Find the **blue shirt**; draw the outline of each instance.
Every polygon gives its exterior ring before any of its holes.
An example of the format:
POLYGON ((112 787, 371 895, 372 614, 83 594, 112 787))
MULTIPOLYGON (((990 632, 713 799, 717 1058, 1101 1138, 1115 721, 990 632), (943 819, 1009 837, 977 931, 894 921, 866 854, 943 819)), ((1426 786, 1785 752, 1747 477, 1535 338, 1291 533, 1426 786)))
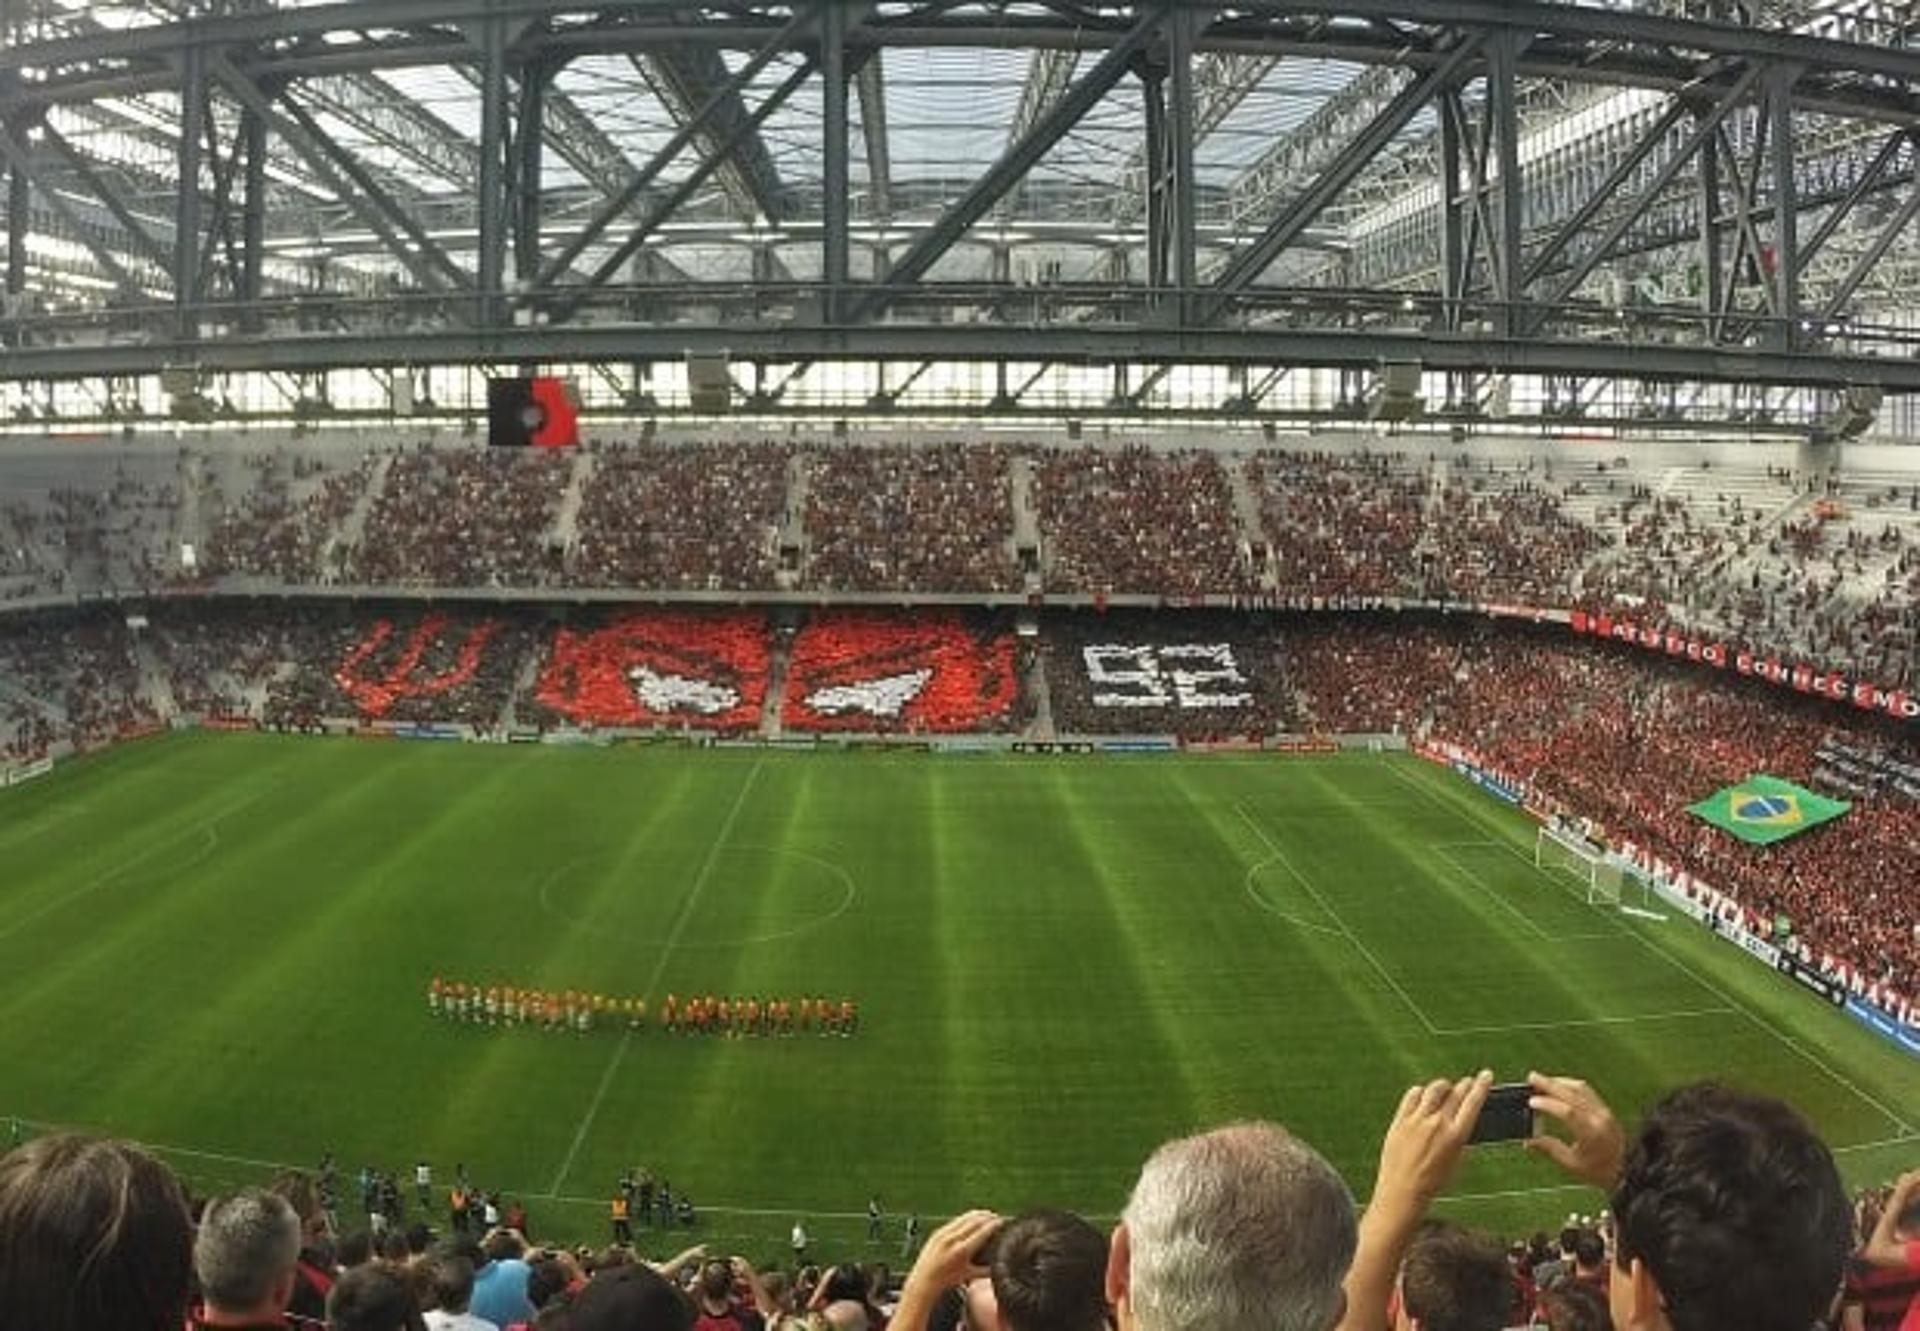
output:
POLYGON ((501 1327, 533 1319, 536 1311, 527 1296, 530 1268, 526 1262, 518 1259, 507 1259, 488 1263, 477 1271, 469 1310, 470 1314, 501 1327))

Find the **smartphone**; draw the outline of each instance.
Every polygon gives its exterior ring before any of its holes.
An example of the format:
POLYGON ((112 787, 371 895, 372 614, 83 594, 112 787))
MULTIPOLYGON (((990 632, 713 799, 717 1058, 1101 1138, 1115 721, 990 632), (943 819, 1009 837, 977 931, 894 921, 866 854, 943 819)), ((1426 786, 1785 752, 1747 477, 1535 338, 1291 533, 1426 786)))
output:
POLYGON ((1479 1144, 1525 1140, 1535 1135, 1535 1117, 1529 1103, 1534 1092, 1527 1083, 1497 1085, 1491 1089, 1469 1140, 1470 1144, 1479 1144))

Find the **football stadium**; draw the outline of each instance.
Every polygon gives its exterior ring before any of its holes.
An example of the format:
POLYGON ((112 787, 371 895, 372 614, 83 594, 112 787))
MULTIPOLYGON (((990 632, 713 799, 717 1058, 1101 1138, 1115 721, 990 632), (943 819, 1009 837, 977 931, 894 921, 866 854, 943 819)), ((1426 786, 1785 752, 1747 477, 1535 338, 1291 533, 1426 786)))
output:
POLYGON ((620 0, 0 0, 0 1331, 1202 1331, 1920 1331, 1920 16, 1897 0, 620 0))

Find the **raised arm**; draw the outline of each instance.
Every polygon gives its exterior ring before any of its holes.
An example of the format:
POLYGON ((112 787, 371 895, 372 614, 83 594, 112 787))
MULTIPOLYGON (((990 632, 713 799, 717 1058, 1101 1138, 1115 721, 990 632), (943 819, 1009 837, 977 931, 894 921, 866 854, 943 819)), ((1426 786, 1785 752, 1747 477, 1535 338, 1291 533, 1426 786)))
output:
POLYGON ((988 1272, 974 1260, 990 1237, 1001 1227, 1002 1219, 992 1211, 978 1210, 965 1213, 931 1233, 903 1285, 900 1301, 888 1325, 901 1331, 925 1331, 930 1314, 944 1292, 988 1272))
POLYGON ((1896 1184, 1862 1250, 1862 1258, 1874 1266, 1901 1269, 1908 1268, 1911 1244, 1903 1243, 1898 1235, 1901 1215, 1920 1198, 1920 1169, 1903 1174, 1896 1184))
POLYGON ((1453 1178, 1494 1079, 1490 1071, 1454 1082, 1438 1081, 1410 1088, 1403 1097, 1383 1140, 1375 1190, 1360 1221, 1358 1247, 1346 1281, 1346 1308, 1338 1331, 1385 1331, 1394 1283, 1407 1250, 1430 1205, 1453 1178))

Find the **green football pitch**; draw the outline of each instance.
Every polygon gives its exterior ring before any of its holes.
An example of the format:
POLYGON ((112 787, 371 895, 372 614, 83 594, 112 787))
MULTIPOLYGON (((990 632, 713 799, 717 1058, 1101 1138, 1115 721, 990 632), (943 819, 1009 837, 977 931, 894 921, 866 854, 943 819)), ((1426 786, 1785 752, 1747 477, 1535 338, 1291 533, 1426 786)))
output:
MULTIPOLYGON (((1711 1076, 1788 1096, 1819 1124, 1855 1181, 1883 1178, 1920 1158, 1920 1065, 1682 919, 1644 921, 1587 905, 1579 886, 1533 868, 1531 824, 1445 772, 1407 757, 1010 757, 515 747, 183 734, 121 747, 0 795, 0 1116, 128 1134, 158 1148, 200 1189, 220 1189, 334 1151, 347 1181, 367 1161, 409 1178, 416 1158, 528 1199, 536 1231, 586 1240, 604 1235, 604 1200, 625 1166, 645 1164, 699 1204, 703 1241, 768 1258, 802 1215, 822 1252, 898 1258, 898 1216, 1053 1203, 1102 1217, 1117 1210, 1142 1158, 1162 1138, 1238 1117, 1275 1117, 1320 1147, 1365 1195, 1383 1121, 1409 1081, 1488 1066, 1509 1080, 1536 1066, 1584 1075, 1629 1114, 1675 1083, 1711 1076), (723 1039, 603 1030, 581 1036, 447 1024, 428 1015, 424 990, 433 975, 615 993, 855 996, 864 1022, 856 1038, 723 1039), (894 1219, 873 1246, 858 1214, 874 1192, 894 1219)), ((1517 1233, 1602 1205, 1514 1147, 1477 1151, 1446 1204, 1461 1219, 1517 1233)))

